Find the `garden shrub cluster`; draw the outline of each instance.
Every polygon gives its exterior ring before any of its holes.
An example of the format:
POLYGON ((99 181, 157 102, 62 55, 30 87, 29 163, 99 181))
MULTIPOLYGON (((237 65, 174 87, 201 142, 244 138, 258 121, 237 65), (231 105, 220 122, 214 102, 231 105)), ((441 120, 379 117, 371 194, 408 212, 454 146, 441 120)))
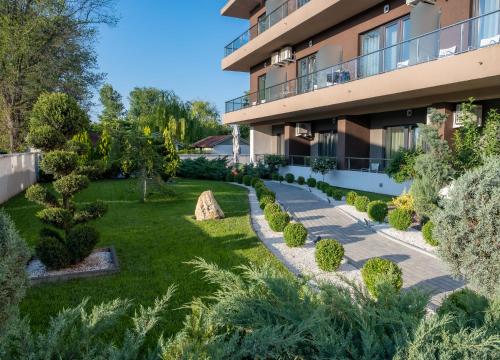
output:
POLYGON ((307 230, 303 224, 299 223, 289 223, 285 228, 283 232, 284 236, 285 243, 290 247, 298 247, 302 246, 306 243, 307 235, 307 230))
POLYGON ((186 159, 181 161, 178 171, 178 176, 185 178, 194 179, 216 180, 220 181, 225 180, 228 173, 227 164, 227 157, 219 159, 214 159, 210 160, 204 157, 200 157, 195 159, 186 159))
POLYGON ((312 177, 309 177, 307 180, 307 185, 312 188, 316 187, 317 183, 316 179, 312 177))
POLYGON ((368 204, 370 203, 370 199, 366 196, 356 196, 355 202, 354 205, 356 209, 357 210, 361 212, 366 212, 367 210, 368 204))
POLYGON ((367 208, 367 212, 370 219, 379 222, 383 222, 385 219, 388 213, 388 208, 387 203, 383 201, 377 200, 378 201, 373 201, 368 204, 367 208))
POLYGON ((293 183, 295 181, 295 177, 292 173, 289 173, 285 174, 285 179, 287 183, 293 183))
POLYGON ((405 231, 411 226, 413 219, 412 213, 402 209, 397 208, 389 212, 388 221, 389 219, 389 224, 394 228, 398 230, 405 231))
POLYGON ((353 191, 349 191, 346 196, 346 203, 353 206, 355 205, 356 199, 358 195, 357 193, 353 191))
POLYGON ((289 214, 283 211, 278 211, 271 214, 268 222, 271 229, 276 232, 283 232, 285 228, 289 223, 290 222, 290 218, 289 214))
POLYGON ((400 290, 403 284, 402 276, 402 272, 396 263, 386 259, 378 258, 372 258, 366 262, 361 270, 361 274, 365 285, 372 296, 376 298, 378 297, 381 284, 387 284, 396 291, 400 290))
POLYGON ((327 188, 326 193, 327 195, 331 197, 335 200, 337 201, 341 201, 343 196, 343 192, 339 189, 331 186, 327 188))
POLYGON ((342 245, 336 240, 332 239, 322 239, 316 244, 315 255, 316 262, 318 266, 321 270, 330 272, 338 269, 341 263, 344 256, 344 249, 342 245))
POLYGON ((299 176, 297 179, 297 183, 300 185, 304 185, 305 183, 305 178, 303 176, 299 176))

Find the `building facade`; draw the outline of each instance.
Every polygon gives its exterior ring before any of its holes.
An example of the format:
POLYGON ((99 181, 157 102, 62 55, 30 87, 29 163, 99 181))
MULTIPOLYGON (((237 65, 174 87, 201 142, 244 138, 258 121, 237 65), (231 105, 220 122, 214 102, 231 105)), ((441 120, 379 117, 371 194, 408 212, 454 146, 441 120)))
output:
POLYGON ((312 156, 336 157, 338 170, 331 180, 347 187, 396 194, 409 184, 396 185, 382 172, 392 155, 401 148, 411 149, 419 145, 419 124, 427 122, 430 109, 434 108, 448 115, 441 131, 444 138, 451 140, 454 129, 459 125, 457 121, 461 103, 471 97, 476 99, 478 120, 480 124, 490 109, 500 107, 500 0, 228 0, 220 14, 249 20, 249 30, 227 45, 222 63, 222 70, 248 72, 250 79, 248 93, 227 102, 223 119, 226 124, 249 124, 251 128, 250 155, 255 161, 263 154, 283 154, 291 160, 289 170, 306 174, 307 170, 295 166, 307 166, 312 156))

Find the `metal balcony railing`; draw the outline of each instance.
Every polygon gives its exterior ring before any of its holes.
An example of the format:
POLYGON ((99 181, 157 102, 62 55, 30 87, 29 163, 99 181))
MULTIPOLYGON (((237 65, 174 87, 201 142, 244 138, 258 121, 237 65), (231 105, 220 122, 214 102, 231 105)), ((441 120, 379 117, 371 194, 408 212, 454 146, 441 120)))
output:
POLYGON ((311 0, 287 0, 275 10, 258 21, 258 23, 254 25, 230 43, 225 46, 224 53, 225 57, 237 50, 280 21, 310 1, 311 0))
POLYGON ((386 168, 392 159, 385 158, 373 158, 351 157, 345 157, 345 170, 358 171, 370 172, 375 173, 384 173, 386 168))
MULTIPOLYGON (((336 157, 316 156, 290 155, 281 155, 283 161, 281 166, 299 166, 310 167, 312 163, 315 159, 322 158, 327 158, 332 160, 336 163, 336 157)), ((258 163, 263 161, 264 163, 266 156, 270 154, 254 154, 254 162, 258 163)))
POLYGON ((420 64, 471 51, 500 43, 500 9, 493 12, 457 23, 382 49, 355 58, 289 81, 248 94, 226 102, 225 109, 227 113, 285 98, 302 94, 321 89, 420 64))

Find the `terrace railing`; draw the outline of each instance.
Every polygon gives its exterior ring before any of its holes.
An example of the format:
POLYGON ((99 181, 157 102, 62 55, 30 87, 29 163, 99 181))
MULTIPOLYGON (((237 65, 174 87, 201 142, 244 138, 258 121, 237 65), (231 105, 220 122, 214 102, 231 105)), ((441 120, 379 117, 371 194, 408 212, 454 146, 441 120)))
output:
POLYGON ((276 9, 264 17, 259 19, 258 23, 254 25, 230 43, 225 46, 224 53, 225 57, 231 54, 283 19, 310 1, 311 0, 287 0, 276 9))
POLYGON ((370 172, 375 173, 383 173, 388 165, 392 159, 384 158, 373 158, 351 157, 346 157, 344 166, 345 170, 358 171, 370 172))
POLYGON ((329 67, 256 92, 250 93, 227 102, 224 109, 227 113, 258 105, 349 82, 427 62, 444 58, 500 43, 500 10, 469 19, 422 35, 382 49, 329 67))
MULTIPOLYGON (((292 166, 297 166, 310 167, 313 161, 318 158, 327 158, 336 161, 336 157, 314 156, 291 155, 282 155, 283 161, 283 165, 292 166)), ((255 154, 254 157, 254 162, 261 162, 265 161, 266 154, 255 154)))

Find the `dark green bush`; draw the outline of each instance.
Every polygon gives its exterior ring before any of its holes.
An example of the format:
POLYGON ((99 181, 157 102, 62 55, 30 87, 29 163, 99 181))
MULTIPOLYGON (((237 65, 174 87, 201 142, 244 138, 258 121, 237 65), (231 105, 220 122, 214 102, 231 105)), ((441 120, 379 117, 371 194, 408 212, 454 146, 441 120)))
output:
POLYGON ((236 182, 239 184, 243 184, 243 174, 240 173, 236 175, 235 178, 236 182))
POLYGON ((99 240, 99 234, 97 230, 89 226, 81 225, 75 227, 71 229, 67 236, 66 245, 69 255, 71 264, 75 264, 83 260, 90 255, 93 249, 97 244, 99 240))
POLYGON ((388 207, 386 202, 379 200, 375 201, 373 201, 369 203, 367 207, 367 211, 369 218, 375 221, 379 222, 383 222, 385 219, 388 213, 388 207))
POLYGON ((346 196, 346 203, 349 205, 353 205, 354 207, 356 199, 358 195, 357 193, 353 191, 349 191, 346 196))
POLYGON ((255 188, 255 187, 258 183, 262 183, 263 185, 263 181, 260 178, 256 177, 252 177, 251 182, 251 186, 255 188))
POLYGON ((278 181, 279 179, 279 174, 275 172, 271 174, 271 179, 275 181, 278 181))
POLYGON ((288 173, 285 175, 285 179, 287 183, 293 183, 295 181, 295 177, 292 173, 288 173))
POLYGON ((449 314, 454 315, 454 322, 460 321, 464 322, 467 326, 478 327, 484 323, 486 310, 489 308, 489 302, 487 298, 467 288, 464 288, 456 291, 448 295, 443 301, 437 312, 440 317, 449 314))
POLYGON ((306 242, 307 234, 307 230, 302 223, 289 223, 284 229, 283 234, 284 232, 284 239, 286 244, 290 247, 296 247, 303 246, 306 242))
POLYGON ((260 200, 259 202, 260 206, 261 209, 265 209, 265 207, 269 204, 271 204, 275 202, 275 200, 273 196, 269 195, 263 195, 260 200))
POLYGON ((97 201, 92 203, 85 205, 75 212, 74 219, 75 223, 82 223, 87 221, 96 219, 102 217, 107 212, 108 208, 107 204, 102 201, 97 201))
POLYGON ((235 178, 234 180, 234 176, 232 172, 228 172, 226 175, 225 180, 227 182, 234 182, 235 178))
POLYGON ((396 208, 390 212, 388 217, 389 223, 392 227, 398 230, 404 231, 408 229, 412 223, 413 218, 411 212, 402 209, 398 209, 396 208))
POLYGON ((250 175, 244 175, 243 178, 243 184, 247 186, 251 186, 252 178, 250 175))
POLYGON ((70 198, 75 194, 80 191, 86 188, 89 184, 89 180, 87 176, 82 175, 70 174, 59 179, 53 182, 54 189, 63 196, 70 198))
POLYGON ((282 232, 290 221, 290 218, 288 213, 281 211, 276 212, 271 214, 268 222, 271 229, 276 232, 282 232))
POLYGON ((310 178, 307 179, 307 185, 312 188, 316 187, 317 183, 315 178, 310 177, 310 178))
POLYGON ((280 183, 283 181, 284 181, 284 177, 281 175, 279 175, 278 179, 280 183))
POLYGON ((268 221, 270 221, 271 215, 277 212, 279 212, 281 211, 281 207, 277 204, 276 203, 272 203, 265 206, 264 211, 265 219, 268 221))
POLYGON ((333 271, 337 270, 341 263, 344 256, 344 249, 342 245, 336 240, 332 239, 321 239, 316 245, 315 254, 316 262, 319 268, 324 271, 333 271))
POLYGON ((366 262, 361 270, 361 274, 365 285, 372 296, 378 297, 378 289, 380 284, 387 283, 396 290, 399 291, 403 285, 402 272, 396 263, 386 259, 378 258, 372 258, 366 262))
POLYGON ((299 176, 297 179, 297 183, 300 185, 304 185, 305 183, 305 178, 303 176, 299 176))
POLYGON ((194 179, 221 180, 225 180, 228 169, 227 168, 227 157, 222 158, 218 159, 209 160, 203 156, 196 159, 191 159, 181 160, 179 168, 177 172, 179 177, 194 179))
POLYGON ((58 239, 51 237, 46 236, 40 238, 36 246, 36 253, 44 265, 49 269, 59 269, 67 267, 70 265, 70 256, 65 244, 58 239))
POLYGON ((329 185, 325 182, 321 181, 317 181, 317 185, 316 186, 319 190, 323 191, 323 187, 326 185, 329 185))
POLYGON ((433 246, 438 246, 439 244, 438 240, 434 238, 432 233, 433 233, 434 224, 432 221, 428 221, 422 228, 422 234, 425 241, 429 244, 433 246))
POLYGON ((320 189, 323 193, 327 194, 328 190, 332 187, 328 184, 329 183, 323 182, 321 187, 320 189))
POLYGON ((338 201, 342 200, 343 193, 340 189, 333 187, 329 187, 327 190, 327 195, 331 197, 335 200, 338 201))
POLYGON ((367 210, 368 204, 370 203, 370 199, 366 196, 357 196, 354 204, 356 209, 357 210, 361 212, 366 212, 367 210))

